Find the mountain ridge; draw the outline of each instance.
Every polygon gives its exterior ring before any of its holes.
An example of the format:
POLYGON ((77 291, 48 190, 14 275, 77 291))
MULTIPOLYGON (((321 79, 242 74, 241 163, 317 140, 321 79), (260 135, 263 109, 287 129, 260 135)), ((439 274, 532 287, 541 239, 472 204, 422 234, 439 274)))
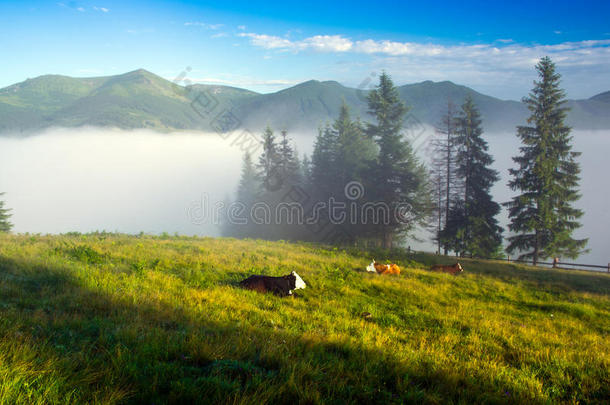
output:
MULTIPOLYGON (((143 68, 117 75, 83 78, 52 74, 39 76, 0 89, 0 134, 29 134, 48 127, 108 126, 126 129, 148 128, 160 131, 187 130, 218 130, 217 122, 222 116, 231 115, 233 129, 240 127, 259 132, 266 124, 278 129, 311 131, 335 119, 344 100, 351 108, 352 114, 367 122, 372 118, 367 114, 366 91, 345 86, 334 80, 321 81, 309 80, 273 93, 259 93, 233 86, 203 84, 177 85, 143 68)), ((522 125, 529 114, 526 106, 517 101, 501 99, 478 92, 466 86, 447 81, 435 82, 428 80, 421 82, 397 86, 400 97, 410 108, 408 118, 422 124, 437 125, 451 100, 457 109, 467 95, 471 95, 481 111, 484 129, 489 132, 514 130, 516 125, 522 125)), ((610 129, 610 90, 582 100, 569 100, 567 105, 571 110, 568 116, 568 124, 579 129, 610 129)))

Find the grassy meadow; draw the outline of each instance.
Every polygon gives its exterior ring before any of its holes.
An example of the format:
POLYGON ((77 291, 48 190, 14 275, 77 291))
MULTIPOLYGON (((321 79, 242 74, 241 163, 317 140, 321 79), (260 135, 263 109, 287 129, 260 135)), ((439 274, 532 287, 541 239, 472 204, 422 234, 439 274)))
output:
POLYGON ((198 403, 215 402, 235 404, 290 403, 602 403, 610 399, 610 274, 543 269, 505 263, 463 260, 465 272, 458 277, 426 271, 431 263, 452 263, 451 259, 401 251, 373 252, 279 242, 206 238, 138 236, 99 233, 57 236, 0 235, 0 404, 85 403, 198 403), (295 270, 309 286, 292 297, 284 298, 237 289, 236 283, 251 274, 283 275, 295 270), (372 258, 397 262, 403 269, 402 275, 383 277, 363 271, 372 258), (363 311, 372 313, 371 319, 362 318, 363 311))

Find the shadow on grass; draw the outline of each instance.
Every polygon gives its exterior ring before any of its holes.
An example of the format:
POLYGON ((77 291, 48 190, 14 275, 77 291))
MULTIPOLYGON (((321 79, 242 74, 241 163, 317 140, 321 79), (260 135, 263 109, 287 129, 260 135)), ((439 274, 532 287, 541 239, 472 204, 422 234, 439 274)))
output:
MULTIPOLYGON (((63 402, 68 398, 77 402, 181 403, 349 403, 502 402, 506 393, 493 376, 464 376, 448 375, 434 367, 432 360, 428 364, 399 362, 384 352, 364 347, 360 344, 302 337, 296 334, 241 322, 224 322, 184 311, 178 307, 151 299, 135 305, 129 296, 113 296, 88 288, 66 268, 21 262, 0 256, 0 311, 3 327, 0 331, 0 341, 28 345, 36 351, 37 359, 32 364, 33 369, 51 361, 55 370, 54 379, 60 382, 55 391, 49 393, 45 386, 51 382, 43 377, 15 385, 12 392, 1 392, 0 402, 28 403, 33 399, 51 402, 63 402)), ((5 353, 4 362, 9 369, 19 357, 5 353)), ((511 393, 516 396, 528 393, 511 393)), ((599 395, 610 394, 607 390, 599 395)))

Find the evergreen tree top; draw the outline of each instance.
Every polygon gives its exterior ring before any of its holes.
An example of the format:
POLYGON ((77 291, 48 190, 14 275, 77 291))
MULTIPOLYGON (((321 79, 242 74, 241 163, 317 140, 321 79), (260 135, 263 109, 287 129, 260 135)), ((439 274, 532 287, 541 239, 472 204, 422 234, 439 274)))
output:
MULTIPOLYGON (((0 232, 9 232, 12 228, 12 223, 8 220, 11 216, 10 212, 11 210, 7 208, 5 208, 5 202, 2 200, 0 200, 0 232)), ((1 197, 5 194, 4 192, 0 192, 0 197, 1 197)))
POLYGON ((560 87, 560 76, 556 71, 555 65, 549 57, 543 57, 536 66, 538 77, 531 92, 523 101, 532 113, 526 122, 530 125, 517 127, 517 135, 521 140, 520 155, 512 159, 519 167, 508 170, 512 177, 509 185, 512 190, 518 190, 522 193, 507 203, 511 220, 509 228, 516 235, 509 237, 508 252, 520 251, 522 258, 532 258, 534 262, 541 258, 553 257, 563 255, 574 258, 584 251, 587 239, 574 239, 571 232, 582 225, 577 221, 584 213, 570 205, 580 198, 578 187, 580 168, 575 158, 581 154, 572 151, 570 128, 564 122, 568 109, 562 106, 566 102, 565 93, 560 87))

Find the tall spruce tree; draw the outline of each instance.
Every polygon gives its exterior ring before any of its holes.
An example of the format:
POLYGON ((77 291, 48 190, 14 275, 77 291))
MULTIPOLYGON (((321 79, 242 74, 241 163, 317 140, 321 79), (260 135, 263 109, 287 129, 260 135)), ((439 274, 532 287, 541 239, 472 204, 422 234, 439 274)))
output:
POLYGON ((281 139, 278 148, 278 165, 279 173, 283 181, 284 186, 288 186, 302 182, 301 181, 300 164, 297 153, 291 144, 290 140, 287 135, 287 131, 283 130, 281 133, 281 139))
POLYGON ((568 109, 563 106, 566 102, 565 93, 560 87, 560 76, 556 71, 555 65, 549 57, 543 57, 536 66, 539 78, 529 96, 523 99, 531 113, 527 121, 529 125, 517 127, 517 135, 521 140, 520 155, 513 158, 518 168, 508 170, 512 178, 508 184, 512 190, 518 190, 520 194, 504 205, 508 206, 510 222, 509 229, 514 235, 508 238, 509 244, 506 250, 510 253, 518 252, 521 259, 531 259, 535 265, 539 260, 551 257, 565 256, 575 258, 584 251, 588 239, 576 239, 572 237, 573 231, 581 226, 578 220, 584 212, 573 207, 573 203, 580 198, 578 187, 580 168, 576 160, 580 153, 572 151, 572 143, 571 128, 564 123, 568 109))
POLYGON ((309 186, 311 182, 311 172, 312 168, 311 159, 306 155, 308 154, 303 154, 303 156, 301 160, 301 167, 300 169, 301 173, 302 185, 305 187, 309 187, 309 186))
POLYGON ((283 185, 283 180, 280 171, 280 162, 276 140, 272 130, 268 125, 263 134, 263 150, 259 158, 257 169, 261 185, 267 192, 277 191, 283 185))
POLYGON ((346 210, 346 220, 341 224, 336 224, 340 229, 342 242, 352 243, 366 236, 367 227, 360 222, 359 210, 367 200, 364 195, 356 197, 346 194, 346 187, 355 182, 362 184, 366 181, 366 173, 372 161, 376 158, 377 148, 373 140, 365 135, 363 126, 359 119, 352 120, 349 109, 344 100, 338 117, 332 125, 332 131, 334 135, 333 149, 332 188, 331 196, 340 204, 345 204, 346 210))
POLYGON ((375 119, 374 124, 368 124, 367 132, 377 143, 379 150, 378 158, 371 167, 366 192, 370 191, 374 198, 385 203, 389 210, 388 221, 382 221, 373 228, 373 233, 381 240, 384 247, 388 248, 392 247, 394 238, 406 235, 418 225, 424 225, 427 218, 431 212, 432 204, 428 187, 427 171, 415 155, 409 142, 403 137, 402 130, 406 113, 408 109, 400 99, 398 92, 390 77, 384 72, 380 77, 379 84, 368 94, 368 104, 369 112, 375 119), (399 207, 409 205, 409 222, 404 221, 396 214, 399 207))
POLYGON ((443 247, 445 256, 448 253, 450 241, 443 238, 443 230, 448 227, 449 214, 452 202, 455 201, 456 193, 459 187, 459 183, 456 173, 456 152, 455 133, 456 111, 452 102, 448 100, 447 105, 447 109, 436 129, 437 136, 434 142, 435 156, 432 163, 433 167, 432 173, 435 184, 435 198, 437 206, 436 213, 438 224, 435 240, 437 241, 438 245, 443 247), (441 185, 442 182, 442 191, 440 191, 441 185))
POLYGON ((242 166, 241 176, 237 191, 237 201, 245 206, 244 217, 246 220, 246 224, 236 224, 234 225, 236 236, 243 237, 252 237, 256 236, 256 228, 250 215, 251 209, 254 203, 256 203, 260 192, 260 187, 255 167, 250 153, 246 152, 243 159, 242 166))
POLYGON ((444 184, 443 177, 443 166, 436 158, 431 162, 432 166, 430 173, 432 192, 432 198, 435 204, 434 208, 432 221, 430 225, 430 228, 433 233, 433 240, 437 245, 436 253, 440 254, 442 246, 442 240, 441 242, 442 232, 441 234, 444 224, 444 219, 443 200, 444 192, 443 188, 444 184))
MULTIPOLYGON (((10 210, 11 209, 5 208, 5 202, 2 200, 0 200, 0 233, 6 233, 10 232, 12 228, 12 224, 9 220, 9 219, 11 217, 10 210)), ((1 197, 6 193, 0 193, 0 197, 1 197)))
MULTIPOLYGON (((356 201, 348 200, 345 194, 345 188, 348 183, 356 181, 362 183, 371 161, 376 158, 376 146, 372 139, 365 135, 363 125, 358 119, 354 120, 350 116, 349 108, 344 102, 341 107, 339 115, 333 123, 320 130, 315 145, 312 157, 311 179, 311 194, 315 196, 317 201, 328 203, 331 198, 339 204, 349 204, 350 210, 354 204, 362 204, 361 200, 356 201)), ((326 226, 329 228, 334 227, 336 231, 341 233, 344 242, 354 242, 362 236, 362 224, 346 215, 346 220, 341 223, 333 223, 326 226)), ((329 213, 328 209, 321 209, 320 214, 328 218, 329 213)), ((355 212, 356 219, 360 220, 359 216, 355 212)))
POLYGON ((314 145, 311 163, 311 177, 312 189, 318 197, 324 198, 324 202, 327 196, 332 195, 335 178, 335 155, 336 149, 337 135, 328 123, 325 127, 319 129, 314 145))
POLYGON ((364 171, 368 168, 369 163, 376 158, 376 146, 370 137, 365 136, 365 130, 359 119, 352 120, 349 108, 344 100, 340 109, 339 116, 333 124, 332 129, 334 132, 333 152, 336 181, 337 182, 336 189, 338 195, 342 194, 347 183, 351 181, 357 181, 361 182, 364 171))
POLYGON ((490 192, 492 185, 499 180, 498 172, 490 167, 494 160, 489 153, 487 143, 482 137, 481 119, 480 114, 471 97, 468 95, 455 121, 455 143, 457 152, 456 159, 457 166, 455 172, 462 182, 462 194, 450 211, 444 238, 453 250, 463 255, 482 257, 488 257, 495 256, 500 249, 502 241, 502 229, 498 224, 496 217, 500 210, 500 205, 493 200, 490 192), (450 240, 455 241, 452 246, 450 240))
POLYGON ((257 195, 260 189, 258 183, 258 178, 250 152, 246 152, 243 158, 241 176, 237 192, 237 199, 245 204, 250 204, 256 201, 257 195))

